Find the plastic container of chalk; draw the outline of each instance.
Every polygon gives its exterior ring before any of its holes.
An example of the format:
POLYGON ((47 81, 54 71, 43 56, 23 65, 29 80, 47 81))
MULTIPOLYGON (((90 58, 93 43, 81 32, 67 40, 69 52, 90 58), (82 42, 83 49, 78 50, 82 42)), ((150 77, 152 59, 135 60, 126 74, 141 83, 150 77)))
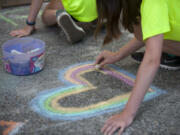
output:
POLYGON ((3 61, 4 67, 6 71, 12 74, 17 75, 29 75, 40 71, 44 68, 45 56, 45 42, 44 42, 41 40, 33 38, 27 37, 23 38, 17 38, 10 40, 9 40, 2 45, 3 61))

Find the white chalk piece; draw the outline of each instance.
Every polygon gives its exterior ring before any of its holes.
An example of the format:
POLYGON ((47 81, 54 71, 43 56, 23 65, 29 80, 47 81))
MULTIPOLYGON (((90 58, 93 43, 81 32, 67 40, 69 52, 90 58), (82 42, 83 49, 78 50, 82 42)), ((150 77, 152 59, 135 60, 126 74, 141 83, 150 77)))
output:
POLYGON ((25 54, 23 53, 13 49, 12 51, 11 49, 11 53, 16 54, 25 54))
POLYGON ((40 50, 40 48, 35 48, 37 49, 34 49, 30 51, 27 52, 27 54, 29 54, 40 50))
POLYGON ((98 69, 96 70, 100 69, 100 65, 96 64, 95 67, 95 69, 98 69))

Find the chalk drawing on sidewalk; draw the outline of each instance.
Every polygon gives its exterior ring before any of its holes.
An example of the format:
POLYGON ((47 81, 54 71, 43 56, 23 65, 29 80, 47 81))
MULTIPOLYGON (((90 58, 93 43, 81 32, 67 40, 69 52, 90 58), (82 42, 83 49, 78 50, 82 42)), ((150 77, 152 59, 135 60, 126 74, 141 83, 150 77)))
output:
POLYGON ((18 26, 18 24, 12 20, 2 15, 0 15, 0 19, 4 20, 5 22, 9 23, 14 26, 18 26))
MULTIPOLYGON (((16 9, 5 11, 4 12, 0 14, 0 20, 4 20, 3 21, 8 23, 16 27, 17 25, 18 27, 18 22, 17 24, 15 20, 17 20, 15 19, 22 20, 27 19, 28 18, 28 14, 24 15, 15 15, 11 16, 7 15, 11 13, 14 14, 16 13, 14 12, 22 11, 20 12, 24 12, 24 8, 22 9, 16 9)), ((38 18, 42 15, 43 11, 42 9, 39 11, 38 18)))
MULTIPOLYGON (((63 98, 76 94, 79 94, 86 91, 92 90, 96 90, 97 87, 92 85, 89 81, 82 77, 83 74, 96 70, 94 66, 93 67, 92 62, 85 62, 87 63, 82 63, 73 65, 59 72, 59 77, 58 79, 63 82, 66 86, 40 92, 30 103, 31 107, 35 112, 36 112, 43 116, 52 120, 78 120, 95 116, 111 112, 117 111, 123 109, 123 108, 127 102, 129 96, 130 96, 131 92, 126 93, 121 95, 118 95, 109 100, 100 102, 83 107, 64 107, 60 105, 58 101, 59 101, 63 98)), ((102 73, 109 75, 121 80, 122 81, 128 85, 133 86, 135 80, 135 76, 132 74, 113 65, 110 65, 101 70, 102 73)), ((144 101, 146 101, 154 98, 162 94, 166 93, 165 91, 158 88, 154 86, 151 86, 148 91, 144 99, 144 101)))
POLYGON ((5 135, 16 135, 21 127, 25 124, 21 122, 7 121, 0 121, 0 127, 3 129, 0 133, 0 134, 5 135))

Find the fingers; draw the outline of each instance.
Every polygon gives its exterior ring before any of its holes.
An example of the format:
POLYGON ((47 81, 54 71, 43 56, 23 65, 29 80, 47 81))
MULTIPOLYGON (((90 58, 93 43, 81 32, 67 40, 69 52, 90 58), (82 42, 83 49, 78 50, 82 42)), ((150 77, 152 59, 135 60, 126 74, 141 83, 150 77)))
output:
POLYGON ((116 124, 114 127, 112 127, 108 134, 109 135, 111 135, 116 132, 119 128, 116 124))
POLYGON ((99 65, 99 68, 103 68, 105 64, 106 65, 108 63, 107 60, 102 61, 99 65))
POLYGON ((15 37, 20 37, 26 34, 24 33, 26 32, 22 32, 21 30, 18 30, 10 32, 10 35, 14 37, 17 36, 15 37))
POLYGON ((108 60, 110 56, 108 55, 108 51, 103 51, 97 58, 95 63, 93 64, 96 65, 100 65, 97 67, 101 68, 105 65, 108 64, 108 60))
POLYGON ((26 36, 27 35, 20 34, 16 36, 18 37, 18 38, 26 36))
POLYGON ((104 134, 107 135, 105 134, 110 135, 111 135, 120 128, 119 127, 119 126, 115 124, 111 124, 105 131, 104 134))
POLYGON ((106 133, 107 133, 112 130, 113 127, 114 129, 113 124, 113 118, 109 118, 106 122, 102 129, 101 128, 101 132, 106 133))
POLYGON ((120 120, 121 119, 117 120, 117 116, 113 116, 107 120, 105 124, 101 130, 102 133, 104 133, 104 135, 111 135, 116 132, 118 132, 118 135, 121 135, 126 127, 126 126, 125 122, 120 120))
POLYGON ((108 122, 107 121, 101 130, 101 132, 103 132, 104 133, 111 123, 108 122))
POLYGON ((30 33, 26 31, 21 29, 22 30, 19 30, 11 31, 9 34, 14 37, 19 37, 28 36, 30 33))
POLYGON ((97 58, 94 64, 95 65, 100 64, 104 59, 103 53, 101 53, 97 58))
POLYGON ((103 133, 105 134, 103 135, 109 135, 109 132, 112 130, 113 126, 111 125, 109 125, 103 133))
POLYGON ((17 35, 17 31, 13 31, 11 32, 10 33, 11 36, 16 36, 17 35))
POLYGON ((115 132, 119 130, 118 135, 121 135, 123 133, 125 126, 124 128, 124 124, 120 123, 122 124, 113 123, 109 123, 105 125, 101 131, 102 133, 103 131, 104 135, 111 135, 115 132))
POLYGON ((108 63, 107 60, 102 58, 100 61, 101 62, 96 62, 92 65, 95 65, 95 68, 100 69, 104 67, 104 65, 106 65, 108 63), (100 64, 99 65, 99 63, 100 63, 100 64))
POLYGON ((121 126, 120 131, 119 129, 118 135, 121 135, 123 132, 125 128, 125 126, 121 126))

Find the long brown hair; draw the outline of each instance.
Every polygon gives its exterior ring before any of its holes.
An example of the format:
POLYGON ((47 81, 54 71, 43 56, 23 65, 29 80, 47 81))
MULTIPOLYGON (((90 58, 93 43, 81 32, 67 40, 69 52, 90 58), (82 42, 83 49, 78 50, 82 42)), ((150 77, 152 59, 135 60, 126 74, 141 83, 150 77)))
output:
POLYGON ((140 17, 140 5, 142 0, 96 0, 97 5, 98 19, 95 35, 97 38, 97 34, 100 30, 105 20, 106 22, 106 28, 107 32, 105 37, 104 40, 103 44, 106 44, 112 41, 114 38, 117 39, 121 33, 119 26, 120 23, 122 23, 123 27, 131 32, 133 32, 133 24, 137 24, 139 23, 138 18, 139 15, 140 17))

